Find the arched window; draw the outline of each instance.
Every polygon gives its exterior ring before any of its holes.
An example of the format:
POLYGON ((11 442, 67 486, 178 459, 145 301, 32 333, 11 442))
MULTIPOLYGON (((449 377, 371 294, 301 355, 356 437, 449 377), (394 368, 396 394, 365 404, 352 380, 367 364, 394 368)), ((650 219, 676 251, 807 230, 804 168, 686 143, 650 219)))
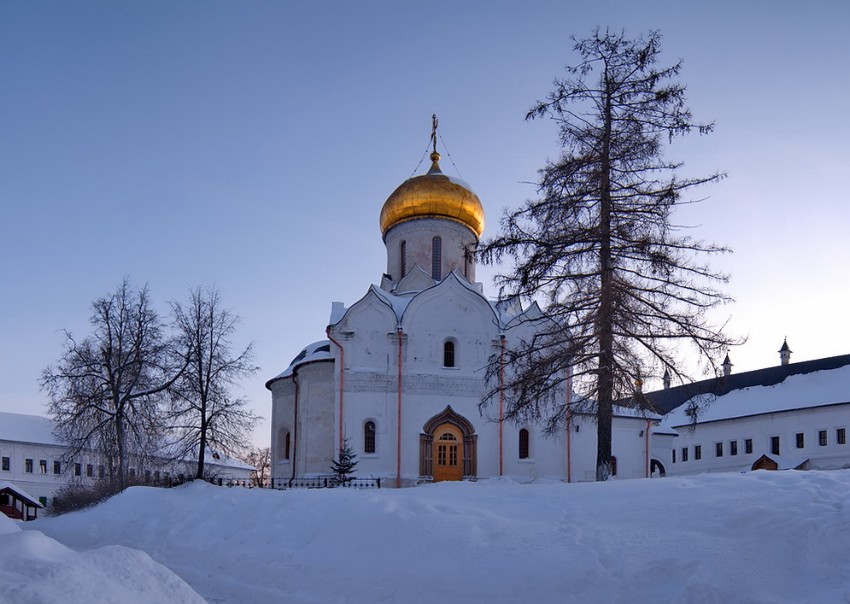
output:
POLYGON ((404 277, 406 274, 406 241, 402 241, 400 244, 400 269, 401 277, 404 277))
POLYGON ((441 280, 442 276, 441 269, 441 237, 434 237, 432 240, 432 278, 435 280, 441 280))
POLYGON ((454 341, 448 340, 444 342, 444 358, 443 367, 455 367, 455 346, 454 341))
POLYGON ((519 430, 519 459, 529 459, 529 431, 524 428, 519 430))
POLYGON ((376 451, 376 427, 374 421, 367 421, 364 425, 364 453, 369 454, 374 454, 376 451))
POLYGON ((284 461, 290 460, 291 446, 291 433, 287 428, 283 427, 279 429, 278 438, 278 454, 279 460, 284 461))

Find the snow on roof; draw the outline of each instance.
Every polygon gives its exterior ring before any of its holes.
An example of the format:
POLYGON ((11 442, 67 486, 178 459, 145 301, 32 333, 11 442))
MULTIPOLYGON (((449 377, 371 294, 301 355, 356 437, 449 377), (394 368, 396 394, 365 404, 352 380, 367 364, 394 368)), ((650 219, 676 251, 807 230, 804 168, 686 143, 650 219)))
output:
POLYGON ((654 420, 660 420, 661 416, 653 412, 635 407, 627 407, 614 404, 612 407, 614 417, 627 417, 654 420))
POLYGON ((53 422, 48 418, 42 416, 0 412, 0 440, 55 445, 61 445, 53 434, 53 422))
POLYGON ((692 418, 688 410, 694 405, 698 405, 697 422, 718 421, 755 415, 845 403, 850 403, 850 366, 843 366, 835 369, 788 376, 783 382, 769 386, 755 386, 731 391, 721 396, 705 395, 696 396, 667 414, 667 423, 673 427, 691 424, 692 418))
MULTIPOLYGON (((758 458, 753 464, 754 465, 763 458, 769 459, 777 464, 777 470, 791 470, 799 468, 810 460, 807 458, 803 458, 783 456, 765 453, 758 458)), ((749 471, 751 468, 747 468, 749 471)))
POLYGON ((272 382, 278 379, 291 376, 296 367, 315 361, 333 359, 333 355, 330 349, 330 344, 329 340, 322 340, 310 344, 303 349, 291 362, 289 366, 282 372, 267 382, 267 386, 272 382))
POLYGON ((41 508, 44 506, 33 496, 20 487, 9 482, 0 481, 0 492, 7 489, 16 494, 17 494, 19 499, 25 499, 28 504, 41 508))

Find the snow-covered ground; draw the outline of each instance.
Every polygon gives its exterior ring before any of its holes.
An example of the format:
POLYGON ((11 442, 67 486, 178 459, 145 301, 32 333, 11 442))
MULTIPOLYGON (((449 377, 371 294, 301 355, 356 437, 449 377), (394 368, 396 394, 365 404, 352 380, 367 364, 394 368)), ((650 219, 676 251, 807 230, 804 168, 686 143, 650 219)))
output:
POLYGON ((516 484, 506 480, 429 485, 413 489, 356 491, 346 489, 287 491, 230 489, 198 483, 171 490, 133 488, 94 509, 25 524, 23 532, 0 534, 0 602, 191 602, 183 586, 147 556, 175 572, 210 602, 245 603, 416 602, 707 602, 849 602, 850 594, 850 472, 757 472, 746 474, 719 474, 651 480, 612 481, 605 484, 516 484), (67 587, 87 583, 98 587, 80 598, 67 587), (130 598, 112 596, 119 587, 131 592, 160 589, 130 598), (46 583, 45 598, 31 597, 28 588, 46 583))

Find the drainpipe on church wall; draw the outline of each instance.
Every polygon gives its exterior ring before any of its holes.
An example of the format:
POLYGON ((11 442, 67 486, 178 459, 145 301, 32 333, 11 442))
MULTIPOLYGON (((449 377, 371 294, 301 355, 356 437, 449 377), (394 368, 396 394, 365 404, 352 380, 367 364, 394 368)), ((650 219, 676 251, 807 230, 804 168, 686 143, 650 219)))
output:
POLYGON ((646 427, 644 435, 645 441, 645 477, 650 478, 650 436, 651 420, 646 420, 646 427))
POLYGON ((291 453, 291 479, 295 480, 297 472, 296 469, 298 445, 298 439, 299 413, 298 415, 300 392, 300 385, 297 379, 297 368, 294 368, 292 375, 293 382, 295 386, 294 407, 292 448, 291 453))
POLYGON ((339 383, 339 411, 338 409, 339 422, 338 450, 342 449, 344 445, 344 369, 345 365, 344 356, 344 349, 342 345, 332 337, 330 327, 326 328, 326 334, 329 340, 339 348, 340 352, 339 383))
POLYGON ((397 466, 396 488, 400 488, 401 484, 401 459, 402 419, 402 372, 403 368, 402 363, 403 330, 401 326, 397 327, 398 351, 398 367, 397 390, 397 466))
POLYGON ((501 334, 500 341, 499 376, 499 475, 503 477, 503 432, 504 410, 504 357, 506 342, 506 337, 501 334))

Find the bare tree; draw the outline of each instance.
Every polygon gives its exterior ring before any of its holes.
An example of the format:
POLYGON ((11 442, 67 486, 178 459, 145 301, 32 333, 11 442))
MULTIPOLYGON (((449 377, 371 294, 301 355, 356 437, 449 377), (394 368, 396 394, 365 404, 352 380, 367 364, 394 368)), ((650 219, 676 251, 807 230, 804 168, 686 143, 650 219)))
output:
POLYGON ((247 408, 245 399, 233 395, 232 390, 238 386, 238 381, 255 373, 259 369, 252 364, 252 344, 237 354, 233 353, 231 340, 240 318, 222 306, 218 291, 214 288, 199 287, 190 291, 189 301, 185 306, 176 301, 171 303, 178 346, 187 359, 189 366, 172 388, 172 405, 169 422, 177 439, 177 449, 180 454, 194 455, 197 462, 196 478, 203 478, 206 453, 209 448, 235 456, 244 446, 249 435, 259 418, 247 408))
POLYGON ((69 332, 65 332, 65 350, 57 365, 43 370, 41 385, 49 394, 49 413, 54 421, 56 437, 69 446, 68 459, 78 459, 83 452, 92 451, 101 455, 119 489, 127 485, 128 463, 131 458, 141 460, 156 454, 161 445, 163 407, 165 392, 174 382, 182 370, 175 363, 159 317, 151 307, 147 287, 135 290, 126 278, 115 292, 95 301, 90 319, 93 334, 79 342, 69 332))
POLYGON ((271 460, 270 447, 262 448, 251 448, 241 456, 242 461, 254 467, 251 473, 251 485, 259 487, 265 487, 269 485, 271 477, 271 460))
MULTIPOLYGON (((493 263, 505 258, 514 260, 514 269, 496 279, 503 298, 541 301, 551 322, 539 322, 540 331, 532 341, 519 343, 502 360, 491 363, 491 376, 504 367, 508 419, 526 416, 545 419, 553 432, 572 412, 562 394, 572 373, 579 396, 571 410, 595 413, 598 433, 596 480, 606 480, 610 475, 613 401, 632 394, 635 381, 667 369, 681 377, 677 343, 688 340, 708 363, 734 342, 707 321, 706 310, 731 300, 716 287, 728 279, 697 259, 729 250, 690 237, 672 222, 672 211, 689 189, 722 178, 719 172, 702 178, 678 178, 675 173, 682 165, 663 159, 666 143, 693 130, 707 134, 713 126, 694 123, 685 102, 685 87, 675 82, 682 64, 657 68, 661 36, 657 31, 636 39, 597 29, 589 39, 573 40, 578 63, 567 69, 567 78, 555 80, 554 90, 528 112, 527 119, 549 117, 557 123, 563 153, 540 170, 539 197, 502 217, 502 233, 482 245, 481 259, 493 263)), ((484 401, 484 405, 498 394, 494 390, 484 401)))

